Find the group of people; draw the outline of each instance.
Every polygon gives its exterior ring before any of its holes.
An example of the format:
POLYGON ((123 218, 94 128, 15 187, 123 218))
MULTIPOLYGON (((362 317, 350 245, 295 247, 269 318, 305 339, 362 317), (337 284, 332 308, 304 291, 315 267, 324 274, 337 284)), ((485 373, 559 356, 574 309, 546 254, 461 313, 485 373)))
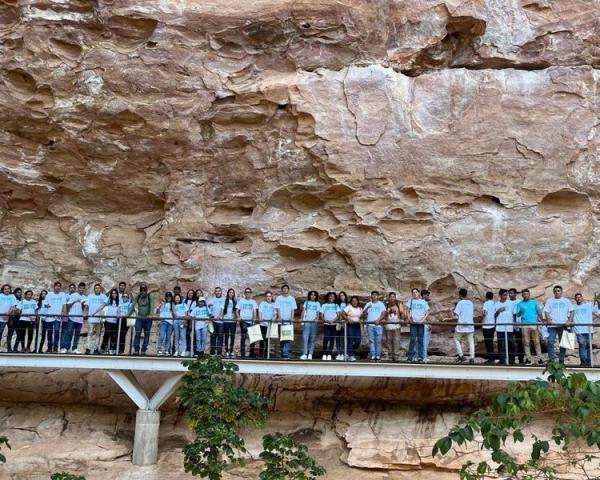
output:
MULTIPOLYGON (((78 347, 83 324, 87 324, 84 354, 127 353, 126 337, 131 328, 129 354, 146 355, 149 346, 153 322, 159 321, 156 355, 187 356, 208 353, 232 358, 239 325, 239 356, 266 357, 269 339, 278 341, 281 359, 290 359, 295 320, 301 323, 302 349, 300 360, 311 360, 315 354, 318 324, 323 326, 322 360, 357 361, 364 328, 368 341, 368 360, 381 361, 384 339, 389 360, 399 361, 402 355, 400 341, 403 324, 411 330, 406 359, 411 362, 426 362, 432 323, 428 321, 431 301, 429 290, 412 289, 410 297, 402 302, 394 292, 388 294, 385 303, 378 291, 371 292, 370 300, 362 306, 359 296, 349 296, 344 292, 329 292, 321 298, 317 291, 309 291, 306 299, 299 307, 287 284, 276 297, 271 291, 265 292, 260 303, 256 301, 250 288, 245 289, 240 299, 232 287, 225 292, 218 286, 208 298, 201 290, 190 289, 184 295, 177 285, 156 304, 146 284, 141 282, 138 294, 132 295, 123 281, 106 293, 100 284, 95 284, 89 294, 85 283, 70 284, 67 292, 63 291, 61 283, 57 281, 50 292, 42 290, 36 299, 33 291, 3 285, 0 294, 0 340, 7 325, 7 351, 12 352, 82 353, 78 347)), ((555 345, 567 330, 576 334, 581 365, 591 366, 592 356, 593 317, 598 314, 598 304, 583 301, 582 294, 575 294, 575 304, 564 297, 561 286, 554 286, 553 296, 541 307, 527 289, 521 290, 521 299, 517 299, 517 289, 499 290, 497 300, 492 292, 487 292, 480 323, 475 318, 474 307, 466 289, 460 289, 453 311, 455 323, 454 339, 458 362, 475 362, 475 327, 481 324, 488 363, 521 364, 543 363, 540 339, 547 339, 549 361, 557 358, 555 345), (465 340, 468 346, 468 359, 463 350, 465 340)), ((564 362, 567 349, 560 347, 557 360, 564 362)))

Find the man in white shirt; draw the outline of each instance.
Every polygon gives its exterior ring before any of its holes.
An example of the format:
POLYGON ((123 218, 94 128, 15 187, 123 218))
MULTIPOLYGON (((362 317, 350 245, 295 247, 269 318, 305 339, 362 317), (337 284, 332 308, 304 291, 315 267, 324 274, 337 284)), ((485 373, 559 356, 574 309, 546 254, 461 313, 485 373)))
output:
POLYGON ((512 303, 508 299, 508 293, 506 289, 499 289, 499 301, 495 303, 495 316, 498 350, 499 363, 507 365, 514 365, 515 361, 515 352, 513 332, 513 324, 514 320, 512 303))
POLYGON ((223 347, 224 333, 224 324, 222 319, 225 302, 225 298, 223 296, 221 287, 216 287, 214 290, 214 296, 208 299, 207 303, 212 321, 212 326, 209 325, 209 331, 211 331, 210 342, 210 355, 221 355, 223 347))
MULTIPOLYGON (((295 313, 297 306, 295 298, 289 294, 289 285, 283 285, 281 289, 281 294, 276 298, 275 307, 277 314, 277 318, 281 321, 281 325, 286 325, 291 324, 293 329, 293 322, 295 313)), ((290 357, 291 341, 280 341, 281 359, 289 359, 290 357)))
POLYGON ((373 361, 379 361, 381 358, 381 350, 383 334, 383 328, 382 323, 386 315, 386 308, 384 303, 380 299, 380 295, 378 291, 371 291, 371 301, 366 304, 363 313, 363 317, 366 317, 368 339, 369 345, 369 359, 373 361))
POLYGON ((593 328, 592 324, 594 317, 598 315, 599 311, 597 305, 590 302, 584 302, 583 297, 581 293, 577 293, 575 297, 574 314, 573 318, 574 326, 573 330, 576 335, 579 349, 580 363, 581 367, 591 367, 593 328))
POLYGON ((496 355, 494 351, 495 318, 495 303, 493 299, 493 292, 487 291, 485 296, 486 300, 483 304, 483 310, 482 329, 486 353, 486 364, 493 364, 496 358, 496 355))
MULTIPOLYGON (((515 358, 519 360, 519 364, 525 364, 525 353, 522 330, 520 325, 514 325, 515 358)), ((520 323, 520 318, 516 314, 517 306, 520 302, 517 297, 517 290, 514 288, 510 288, 508 291, 508 301, 512 304, 511 306, 513 313, 513 323, 520 323)))
MULTIPOLYGON (((241 336, 240 341, 240 349, 241 357, 245 357, 246 351, 246 342, 248 338, 248 328, 252 326, 258 318, 257 314, 258 306, 256 301, 251 298, 252 291, 249 287, 244 290, 244 298, 240 299, 236 304, 237 316, 240 323, 241 336)), ((249 353, 251 358, 255 358, 255 348, 254 343, 250 345, 249 353)))
POLYGON ((44 301, 47 306, 47 313, 52 316, 45 318, 47 323, 48 347, 47 352, 57 353, 59 348, 60 338, 61 332, 62 316, 66 313, 65 308, 67 301, 67 294, 61 290, 62 285, 60 281, 56 281, 53 286, 53 291, 48 293, 44 301))
POLYGON ((458 356, 458 362, 464 362, 465 360, 462 349, 461 340, 466 337, 469 348, 469 363, 474 365, 475 351, 474 342, 473 303, 467 299, 468 291, 463 288, 459 290, 459 300, 454 310, 457 319, 457 323, 455 330, 454 339, 458 356))
MULTIPOLYGON (((572 303, 567 299, 563 297, 563 290, 561 286, 557 285, 553 290, 554 297, 546 301, 543 311, 545 315, 549 333, 548 342, 548 351, 549 361, 556 361, 555 344, 556 339, 560 343, 563 332, 573 324, 573 319, 574 309, 572 303)), ((559 352, 559 362, 564 364, 566 349, 560 347, 559 352)))
POLYGON ((80 282, 76 292, 69 294, 66 303, 66 311, 69 316, 62 333, 61 342, 61 349, 60 353, 72 353, 79 354, 78 346, 81 330, 83 323, 83 316, 84 304, 87 300, 87 296, 85 292, 86 286, 85 282, 80 282))
POLYGON ((424 362, 425 356, 424 350, 425 346, 424 338, 425 326, 429 312, 429 306, 427 302, 420 297, 419 289, 413 288, 411 292, 412 296, 405 304, 408 309, 408 319, 410 323, 410 342, 415 346, 412 353, 409 346, 409 361, 424 362))

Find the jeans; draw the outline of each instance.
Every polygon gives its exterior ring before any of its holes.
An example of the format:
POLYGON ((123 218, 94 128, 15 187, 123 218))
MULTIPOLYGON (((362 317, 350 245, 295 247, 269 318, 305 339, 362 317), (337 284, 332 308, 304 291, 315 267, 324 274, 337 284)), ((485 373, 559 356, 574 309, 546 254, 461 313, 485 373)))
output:
POLYGON ((195 340, 196 342, 195 347, 195 351, 199 354, 203 354, 206 346, 206 338, 207 330, 206 326, 201 327, 197 325, 195 331, 195 340))
POLYGON ((175 320, 173 326, 174 336, 175 354, 183 355, 187 351, 186 334, 187 330, 185 320, 175 320))
MULTIPOLYGON (((555 346, 555 342, 558 336, 558 343, 562 339, 562 335, 566 327, 549 326, 548 329, 549 334, 548 341, 548 352, 549 360, 552 361, 556 360, 555 346)), ((559 348, 559 362, 564 363, 566 351, 567 350, 563 348, 559 348)))
POLYGON ((361 339, 361 327, 359 323, 347 323, 347 356, 354 356, 355 351, 360 347, 361 339))
POLYGON ((139 319, 136 319, 135 328, 134 349, 134 353, 140 353, 140 344, 142 332, 143 330, 144 336, 143 343, 141 347, 141 353, 146 353, 148 346, 150 338, 150 334, 152 326, 152 319, 137 318, 139 319))
POLYGON ((42 327, 42 334, 40 346, 39 350, 41 353, 43 346, 44 342, 47 336, 48 342, 47 352, 58 351, 60 330, 60 321, 56 321, 48 322, 44 321, 42 327))
POLYGON ((579 334, 579 332, 576 336, 579 349, 580 362, 582 366, 591 366, 592 344, 591 342, 592 338, 592 334, 585 333, 579 334))
POLYGON ((331 355, 334 348, 334 344, 337 333, 336 326, 334 323, 333 325, 325 324, 324 326, 323 349, 323 355, 331 355))
POLYGON ((214 331, 213 332, 210 339, 210 355, 221 355, 223 347, 223 340, 224 326, 223 322, 219 322, 215 321, 213 324, 214 331))
POLYGON ((500 363, 505 364, 511 364, 511 365, 515 363, 515 350, 513 332, 504 332, 500 331, 497 332, 498 354, 499 359, 500 363))
POLYGON ((337 325, 336 323, 335 345, 335 352, 338 354, 344 355, 345 349, 344 340, 345 342, 344 333, 344 324, 342 324, 338 323, 337 325))
POLYGON ((157 348, 157 353, 169 353, 171 343, 171 339, 173 331, 173 325, 167 321, 161 319, 159 329, 159 336, 157 348))
POLYGON ((469 349, 469 358, 474 360, 475 355, 474 336, 474 332, 467 333, 455 332, 454 337, 455 344, 458 356, 463 358, 463 352, 461 342, 466 336, 467 340, 469 349))
POLYGON ((237 326, 235 320, 230 320, 225 322, 224 323, 224 346, 225 352, 233 353, 234 349, 235 338, 237 326))
POLYGON ((486 358, 490 361, 495 360, 496 356, 494 352, 494 341, 495 327, 490 328, 482 328, 482 330, 486 352, 486 358))
POLYGON ((302 334, 303 342, 303 355, 313 355, 316 341, 316 332, 317 326, 316 321, 305 321, 303 324, 303 330, 302 334))
POLYGON ((369 359, 377 359, 381 357, 381 348, 383 333, 383 327, 380 325, 369 324, 367 327, 367 332, 369 344, 369 359))
MULTIPOLYGON (((292 341, 280 341, 280 348, 281 358, 286 359, 288 359, 290 354, 291 346, 292 341)), ((282 324, 289 324, 291 320, 282 320, 282 324)))
POLYGON ((0 321, 0 341, 1 343, 2 336, 7 324, 6 321, 0 321))
POLYGON ((74 322, 73 320, 69 319, 64 327, 61 338, 60 348, 69 351, 73 351, 77 349, 80 337, 80 333, 82 328, 82 323, 74 322))
POLYGON ((410 333, 411 343, 413 343, 414 347, 413 355, 408 357, 410 361, 424 361, 424 340, 425 324, 415 323, 410 324, 410 333))
POLYGON ((424 361, 428 361, 428 349, 431 337, 431 326, 427 324, 425 325, 424 334, 424 361))

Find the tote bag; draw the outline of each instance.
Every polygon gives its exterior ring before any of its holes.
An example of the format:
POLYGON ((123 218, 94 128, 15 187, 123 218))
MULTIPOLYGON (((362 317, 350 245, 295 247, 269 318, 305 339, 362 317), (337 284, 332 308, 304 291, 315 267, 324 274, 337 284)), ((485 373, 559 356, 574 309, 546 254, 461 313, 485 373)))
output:
POLYGON ((284 324, 286 325, 281 325, 280 332, 280 340, 283 341, 293 341, 294 339, 294 334, 293 325, 291 324, 284 324))
POLYGON ((560 342, 560 347, 565 349, 574 350, 575 348, 576 341, 576 337, 575 333, 564 331, 560 342))
POLYGON ((260 326, 261 325, 253 325, 247 329, 248 334, 250 343, 251 344, 258 342, 263 340, 262 333, 260 326))
POLYGON ((278 324, 276 323, 270 322, 268 328, 268 338, 273 339, 277 339, 279 338, 278 329, 278 324))

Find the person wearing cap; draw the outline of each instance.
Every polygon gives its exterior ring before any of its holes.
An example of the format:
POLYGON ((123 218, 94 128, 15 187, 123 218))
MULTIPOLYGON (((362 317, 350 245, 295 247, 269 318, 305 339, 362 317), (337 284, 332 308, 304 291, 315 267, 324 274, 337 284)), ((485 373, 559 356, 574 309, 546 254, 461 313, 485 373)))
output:
POLYGON ((133 303, 133 308, 137 308, 137 317, 135 325, 135 335, 133 349, 133 355, 145 355, 148 347, 152 325, 152 319, 150 317, 153 311, 153 304, 151 295, 148 292, 148 288, 146 282, 140 282, 140 290, 133 303), (140 350, 142 331, 144 334, 143 342, 140 350))

